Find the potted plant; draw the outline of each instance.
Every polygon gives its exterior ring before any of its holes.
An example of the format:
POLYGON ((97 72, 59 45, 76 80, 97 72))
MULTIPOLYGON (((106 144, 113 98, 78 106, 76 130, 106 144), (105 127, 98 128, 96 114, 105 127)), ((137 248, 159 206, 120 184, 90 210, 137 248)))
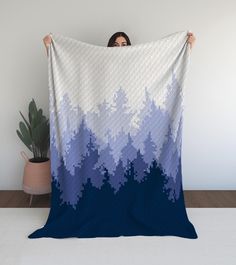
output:
POLYGON ((30 206, 34 194, 45 194, 51 192, 51 182, 50 165, 50 161, 48 157, 49 144, 50 136, 49 121, 43 114, 42 109, 38 109, 33 98, 29 104, 28 111, 28 121, 20 111, 20 114, 23 120, 19 124, 19 130, 16 130, 17 134, 22 141, 32 153, 34 157, 29 158, 24 151, 20 152, 25 161, 23 180, 23 189, 26 193, 31 194, 30 201, 30 206))

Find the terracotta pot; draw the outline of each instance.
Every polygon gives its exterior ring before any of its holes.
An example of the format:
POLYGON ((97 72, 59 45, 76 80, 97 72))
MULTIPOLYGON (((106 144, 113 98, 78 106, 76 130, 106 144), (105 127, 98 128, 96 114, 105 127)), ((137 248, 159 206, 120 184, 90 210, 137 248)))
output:
POLYGON ((27 193, 32 195, 41 194, 46 194, 51 192, 51 179, 50 164, 50 160, 49 160, 45 162, 40 162, 38 163, 29 161, 28 157, 24 151, 23 152, 22 150, 21 155, 25 161, 24 173, 23 178, 23 190, 27 193))

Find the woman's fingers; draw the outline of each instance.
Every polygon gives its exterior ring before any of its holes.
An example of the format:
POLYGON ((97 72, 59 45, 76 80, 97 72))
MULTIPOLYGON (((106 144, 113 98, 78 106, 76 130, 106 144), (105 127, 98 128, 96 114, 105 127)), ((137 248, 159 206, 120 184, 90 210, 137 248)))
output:
POLYGON ((191 42, 195 41, 196 38, 195 37, 193 34, 194 33, 189 33, 187 34, 188 36, 188 42, 191 42))
POLYGON ((187 41, 190 45, 190 47, 191 49, 194 43, 196 38, 195 37, 193 33, 191 32, 189 32, 187 33, 188 37, 187 41))
POLYGON ((44 37, 43 40, 45 45, 48 46, 51 44, 52 39, 50 35, 48 35, 44 37))

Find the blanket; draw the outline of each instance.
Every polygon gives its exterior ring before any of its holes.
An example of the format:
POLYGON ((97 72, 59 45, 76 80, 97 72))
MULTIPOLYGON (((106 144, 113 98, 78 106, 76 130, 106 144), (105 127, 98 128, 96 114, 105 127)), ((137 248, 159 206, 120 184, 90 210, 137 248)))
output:
POLYGON ((48 52, 48 77, 49 89, 50 135, 51 185, 52 190, 50 212, 45 225, 30 234, 28 238, 50 237, 55 238, 76 237, 80 238, 134 236, 175 236, 194 239, 198 237, 193 224, 189 221, 185 206, 182 182, 181 155, 185 82, 189 63, 190 48, 187 42, 187 30, 176 32, 154 41, 123 47, 105 47, 91 44, 58 34, 51 34, 52 40, 48 52))

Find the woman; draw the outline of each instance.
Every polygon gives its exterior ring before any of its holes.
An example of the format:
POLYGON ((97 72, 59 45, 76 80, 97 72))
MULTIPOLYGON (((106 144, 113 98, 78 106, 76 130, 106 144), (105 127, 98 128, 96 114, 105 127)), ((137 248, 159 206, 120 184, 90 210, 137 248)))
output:
MULTIPOLYGON (((122 32, 115 32, 110 38, 108 42, 107 47, 118 47, 131 45, 130 39, 129 38, 126 33, 122 32)), ((196 39, 192 32, 190 32, 186 35, 188 35, 188 39, 187 41, 189 45, 190 43, 190 47, 191 49, 196 39)), ((47 53, 48 55, 48 48, 50 45, 51 41, 51 37, 52 36, 48 35, 44 37, 43 41, 46 47, 47 53)))

